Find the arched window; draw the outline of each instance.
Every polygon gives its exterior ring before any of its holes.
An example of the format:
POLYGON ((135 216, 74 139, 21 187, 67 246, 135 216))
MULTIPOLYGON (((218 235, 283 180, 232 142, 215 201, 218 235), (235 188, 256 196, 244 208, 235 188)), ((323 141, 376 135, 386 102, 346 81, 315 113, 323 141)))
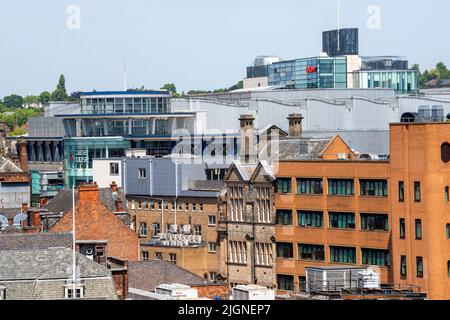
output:
POLYGON ((446 163, 450 162, 450 144, 446 142, 442 144, 441 149, 441 158, 444 163, 446 163))

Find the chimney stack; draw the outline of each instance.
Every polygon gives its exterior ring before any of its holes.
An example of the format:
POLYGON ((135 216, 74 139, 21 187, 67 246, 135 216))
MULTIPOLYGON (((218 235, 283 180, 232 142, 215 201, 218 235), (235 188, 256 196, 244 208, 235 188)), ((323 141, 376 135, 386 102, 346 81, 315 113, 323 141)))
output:
POLYGON ((28 203, 22 203, 21 212, 21 213, 26 214, 27 214, 29 206, 28 207, 28 203))
POLYGON ((79 203, 89 202, 94 203, 99 201, 99 190, 98 186, 95 182, 92 184, 88 184, 80 185, 78 188, 78 195, 79 203))
POLYGON ((256 159, 253 159, 255 155, 254 132, 254 123, 255 117, 250 114, 245 115, 241 115, 239 119, 240 123, 240 153, 241 161, 248 163, 256 159))
POLYGON ((289 122, 289 136, 292 137, 298 138, 302 136, 302 120, 305 118, 300 114, 290 114, 288 118, 287 118, 289 122))
POLYGON ((111 189, 112 193, 118 193, 118 186, 116 182, 114 180, 111 184, 111 189))
POLYGON ((18 140, 20 150, 19 161, 20 167, 24 172, 28 172, 28 165, 27 142, 25 139, 22 138, 18 140))

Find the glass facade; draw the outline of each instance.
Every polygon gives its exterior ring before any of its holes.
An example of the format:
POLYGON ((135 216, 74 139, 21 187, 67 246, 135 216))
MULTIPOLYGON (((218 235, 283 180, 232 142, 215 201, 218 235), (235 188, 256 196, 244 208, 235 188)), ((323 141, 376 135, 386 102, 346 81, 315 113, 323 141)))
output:
POLYGON ((65 140, 64 145, 64 163, 65 181, 66 187, 71 187, 75 184, 78 185, 83 182, 92 182, 92 169, 93 159, 106 158, 115 158, 125 156, 125 150, 130 148, 130 142, 119 137, 114 138, 100 138, 92 139, 88 138, 70 139, 65 140))
POLYGON ((280 62, 269 65, 269 85, 274 86, 281 86, 287 88, 297 89, 320 88, 347 88, 347 57, 314 57, 312 58, 307 58, 280 62))
POLYGON ((348 28, 344 29, 334 30, 323 32, 322 39, 323 49, 322 51, 327 53, 329 56, 350 55, 357 55, 359 51, 359 30, 356 28, 348 28))
POLYGON ((412 70, 389 71, 387 70, 378 70, 374 71, 358 71, 353 73, 353 81, 355 88, 372 89, 380 88, 389 89, 393 89, 400 93, 406 93, 417 92, 419 88, 419 75, 418 71, 412 70))
POLYGON ((170 95, 165 96, 151 96, 142 94, 142 95, 129 95, 124 94, 121 96, 114 96, 108 97, 108 95, 103 96, 99 94, 98 96, 81 96, 82 104, 81 106, 82 114, 165 114, 170 113, 170 95))

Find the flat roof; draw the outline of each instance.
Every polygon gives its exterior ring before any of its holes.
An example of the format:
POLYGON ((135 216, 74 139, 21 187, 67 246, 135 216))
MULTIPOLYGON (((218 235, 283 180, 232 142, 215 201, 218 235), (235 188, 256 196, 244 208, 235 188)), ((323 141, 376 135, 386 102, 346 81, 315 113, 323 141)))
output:
POLYGON ((168 91, 147 90, 145 91, 135 91, 129 90, 131 91, 98 91, 86 92, 82 92, 80 96, 82 97, 93 96, 99 96, 118 95, 165 95, 170 96, 170 92, 168 91))

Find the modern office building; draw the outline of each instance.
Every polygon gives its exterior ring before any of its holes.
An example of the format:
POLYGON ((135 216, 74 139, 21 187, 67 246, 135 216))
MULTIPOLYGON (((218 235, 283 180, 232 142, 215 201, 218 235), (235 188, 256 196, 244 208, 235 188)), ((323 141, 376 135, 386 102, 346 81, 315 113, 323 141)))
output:
POLYGON ((417 122, 390 124, 390 158, 385 160, 374 157, 357 157, 348 147, 342 146, 334 149, 335 159, 280 159, 276 183, 275 203, 277 219, 275 230, 277 245, 276 266, 278 289, 282 291, 300 292, 305 288, 306 268, 316 267, 350 265, 362 267, 376 266, 380 273, 382 287, 416 293, 426 293, 428 299, 449 299, 450 277, 450 221, 448 217, 449 190, 447 173, 450 147, 448 141, 450 126, 449 122, 417 122))
POLYGON ((343 28, 345 29, 334 30, 323 32, 322 37, 323 50, 322 51, 326 53, 331 57, 350 55, 359 55, 359 30, 356 28, 343 28))
POLYGON ((356 88, 374 89, 387 88, 393 89, 398 93, 417 93, 419 90, 419 72, 416 70, 397 70, 382 69, 378 70, 362 70, 353 72, 353 87, 356 88))
POLYGON ((269 86, 281 86, 285 88, 296 89, 329 88, 343 89, 347 88, 347 57, 336 57, 320 56, 316 57, 306 58, 280 62, 269 65, 269 86))
POLYGON ((281 61, 280 57, 270 56, 258 56, 255 60, 254 65, 247 67, 247 75, 243 82, 243 89, 250 88, 254 88, 267 87, 268 83, 269 65, 281 61))
POLYGON ((218 198, 223 186, 222 179, 228 167, 224 165, 220 166, 196 162, 196 156, 175 156, 155 159, 150 157, 142 158, 127 158, 122 160, 123 172, 123 188, 127 198, 129 211, 132 219, 135 231, 140 238, 141 252, 141 260, 164 260, 169 261, 207 280, 214 281, 222 278, 219 265, 220 247, 218 240, 216 227, 218 222, 218 198))
POLYGON ((45 206, 48 201, 57 195, 58 192, 64 188, 64 176, 62 171, 31 171, 31 206, 37 208, 45 206))

